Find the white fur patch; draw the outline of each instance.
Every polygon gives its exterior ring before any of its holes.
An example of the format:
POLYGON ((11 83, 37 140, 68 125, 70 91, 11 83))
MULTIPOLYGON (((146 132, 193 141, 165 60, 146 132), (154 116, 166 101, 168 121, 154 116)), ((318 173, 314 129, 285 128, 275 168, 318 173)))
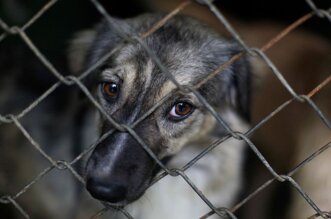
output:
MULTIPOLYGON (((242 174, 241 170, 244 145, 244 142, 233 139, 228 139, 205 156, 185 172, 194 183, 212 203, 216 207, 231 207, 236 196, 241 186, 242 180, 241 176, 242 174)), ((136 219, 167 219, 172 218, 187 219, 198 218, 205 214, 211 210, 181 176, 175 177, 167 176, 147 190, 145 195, 137 201, 130 205, 127 209, 136 219)), ((203 148, 193 145, 186 147, 176 155, 169 165, 170 168, 181 168, 198 154, 203 148)), ((245 131, 248 127, 233 113, 229 111, 225 113, 227 121, 232 128, 237 131, 245 131)), ((216 215, 209 218, 218 218, 216 215)))

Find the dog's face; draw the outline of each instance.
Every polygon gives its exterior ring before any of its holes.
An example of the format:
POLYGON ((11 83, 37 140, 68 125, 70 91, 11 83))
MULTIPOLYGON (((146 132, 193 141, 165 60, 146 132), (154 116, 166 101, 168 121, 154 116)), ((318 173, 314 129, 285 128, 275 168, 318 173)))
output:
MULTIPOLYGON (((217 128, 222 129, 204 106, 193 93, 176 92, 176 86, 158 66, 139 43, 122 43, 122 48, 113 54, 96 72, 96 78, 90 79, 95 84, 97 98, 104 109, 116 122, 130 126, 167 95, 172 94, 158 108, 134 127, 133 129, 161 161, 165 161, 190 142, 208 137, 217 128)), ((116 131, 96 147, 88 161, 86 169, 86 181, 88 191, 96 198, 110 203, 114 205, 125 205, 139 198, 147 188, 152 178, 159 168, 154 161, 132 135, 126 132, 116 131)), ((179 84, 193 86, 204 78, 221 64, 225 62, 236 52, 237 48, 194 20, 183 17, 175 17, 162 27, 144 40, 179 84)), ((249 94, 248 90, 249 78, 246 61, 241 61, 225 70, 202 86, 198 90, 203 97, 218 111, 232 107, 236 107, 243 115, 248 113, 248 105, 249 94)), ((116 32, 106 22, 97 28, 90 41, 89 51, 87 57, 87 62, 92 64, 122 42, 116 32)), ((159 15, 145 15, 132 20, 118 21, 126 33, 146 31, 159 19, 159 15)), ((104 117, 100 115, 100 135, 114 129, 113 125, 104 117)))

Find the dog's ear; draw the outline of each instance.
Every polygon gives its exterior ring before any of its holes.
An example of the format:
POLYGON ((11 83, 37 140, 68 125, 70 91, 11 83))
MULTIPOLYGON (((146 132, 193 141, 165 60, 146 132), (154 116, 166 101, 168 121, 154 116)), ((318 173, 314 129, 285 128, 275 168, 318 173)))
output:
POLYGON ((87 30, 81 31, 75 34, 72 41, 70 43, 68 50, 68 66, 71 73, 75 75, 79 73, 83 70, 85 65, 84 62, 86 62, 87 55, 96 37, 97 32, 93 29, 89 29, 91 30, 87 30))
MULTIPOLYGON (((228 99, 233 107, 238 111, 240 115, 248 121, 250 121, 251 101, 251 69, 249 61, 247 57, 243 56, 233 64, 231 68, 232 74, 230 78, 229 88, 228 92, 228 99)), ((236 51, 233 55, 237 54, 240 51, 236 51)))
POLYGON ((92 29, 79 32, 76 34, 70 44, 68 54, 68 63, 70 70, 74 75, 86 69, 97 62, 104 55, 111 51, 117 44, 123 40, 123 36, 131 34, 131 29, 126 21, 121 19, 113 18, 109 18, 109 20, 105 20, 92 29))
MULTIPOLYGON (((214 95, 211 93, 207 96, 211 97, 214 104, 222 109, 223 107, 218 105, 225 101, 227 105, 234 109, 240 116, 250 122, 251 88, 251 69, 250 64, 246 56, 242 55, 239 59, 235 61, 228 67, 220 71, 214 81, 213 85, 207 83, 204 90, 205 92, 220 92, 222 95, 214 95), (221 97, 222 101, 219 101, 221 97)), ((214 63, 212 67, 212 71, 219 67, 220 63, 226 64, 232 57, 242 52, 239 45, 235 42, 226 40, 223 38, 218 38, 213 41, 212 47, 207 50, 207 54, 211 57, 214 63)))

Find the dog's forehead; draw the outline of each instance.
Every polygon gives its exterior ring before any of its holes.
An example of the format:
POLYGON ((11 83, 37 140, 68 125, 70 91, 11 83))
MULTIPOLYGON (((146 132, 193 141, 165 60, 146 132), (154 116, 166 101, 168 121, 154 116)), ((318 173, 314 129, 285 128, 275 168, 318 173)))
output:
POLYGON ((122 49, 120 53, 115 57, 114 62, 117 68, 123 69, 121 72, 128 78, 134 78, 139 77, 148 78, 152 78, 154 84, 159 86, 166 83, 170 80, 175 79, 180 84, 185 85, 189 85, 196 80, 198 75, 200 76, 206 72, 204 58, 202 57, 198 48, 182 48, 170 45, 159 46, 158 50, 153 52, 155 57, 152 57, 143 49, 138 45, 128 45, 122 49))

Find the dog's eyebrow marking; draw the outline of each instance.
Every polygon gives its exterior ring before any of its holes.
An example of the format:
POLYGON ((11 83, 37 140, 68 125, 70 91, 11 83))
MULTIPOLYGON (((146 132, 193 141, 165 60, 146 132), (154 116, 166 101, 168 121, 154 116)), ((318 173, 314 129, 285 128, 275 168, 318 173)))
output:
POLYGON ((152 77, 153 66, 153 62, 149 59, 146 64, 145 68, 144 68, 142 73, 144 74, 145 84, 144 82, 145 86, 144 84, 146 91, 149 86, 150 86, 152 77))
MULTIPOLYGON (((158 93, 158 99, 160 99, 162 98, 177 88, 177 86, 169 79, 168 78, 162 85, 158 93)), ((186 74, 181 72, 182 73, 178 72, 179 73, 172 73, 173 75, 175 80, 181 85, 193 85, 193 78, 186 74)))
POLYGON ((108 68, 106 69, 101 72, 100 79, 103 81, 108 81, 117 80, 121 78, 120 75, 121 70, 119 68, 111 69, 113 68, 108 68))
POLYGON ((157 101, 158 101, 165 96, 170 93, 177 88, 175 84, 172 81, 168 80, 164 82, 159 91, 157 97, 157 101))
POLYGON ((136 65, 132 63, 126 63, 124 64, 123 77, 124 78, 127 88, 127 89, 132 88, 135 81, 136 81, 138 72, 136 71, 138 70, 136 65))

